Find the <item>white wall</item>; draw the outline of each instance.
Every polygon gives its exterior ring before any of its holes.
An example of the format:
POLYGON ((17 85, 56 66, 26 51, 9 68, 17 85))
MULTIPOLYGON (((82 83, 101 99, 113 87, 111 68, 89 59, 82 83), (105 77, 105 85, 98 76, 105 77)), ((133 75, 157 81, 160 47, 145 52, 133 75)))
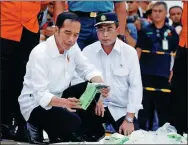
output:
POLYGON ((168 8, 169 8, 173 6, 177 5, 182 7, 183 5, 182 1, 164 1, 168 4, 168 8))

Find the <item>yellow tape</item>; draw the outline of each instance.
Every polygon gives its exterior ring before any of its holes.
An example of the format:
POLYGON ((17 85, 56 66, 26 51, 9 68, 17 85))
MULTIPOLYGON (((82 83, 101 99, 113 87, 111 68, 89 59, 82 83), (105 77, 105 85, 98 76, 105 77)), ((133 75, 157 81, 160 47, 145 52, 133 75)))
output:
POLYGON ((168 89, 161 89, 162 92, 169 93, 172 91, 168 89))
POLYGON ((148 50, 142 50, 142 52, 147 53, 155 53, 161 55, 167 54, 168 55, 175 56, 176 55, 176 51, 175 53, 167 53, 160 51, 152 52, 148 50))
POLYGON ((149 53, 151 52, 148 50, 142 50, 142 52, 149 53))
POLYGON ((146 90, 151 91, 156 91, 156 89, 154 88, 149 87, 145 87, 146 90))
POLYGON ((160 89, 149 87, 144 87, 145 90, 150 91, 160 91, 166 93, 170 93, 172 91, 168 89, 160 89))
POLYGON ((156 51, 156 54, 159 54, 164 55, 165 53, 166 52, 156 51))

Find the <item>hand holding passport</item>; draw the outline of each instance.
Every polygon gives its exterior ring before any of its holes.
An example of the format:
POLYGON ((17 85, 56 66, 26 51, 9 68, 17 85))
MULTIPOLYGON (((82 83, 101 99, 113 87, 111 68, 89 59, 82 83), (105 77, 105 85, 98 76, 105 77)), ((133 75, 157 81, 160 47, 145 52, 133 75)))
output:
POLYGON ((110 87, 104 84, 96 83, 88 83, 86 88, 84 92, 81 96, 79 100, 80 100, 81 105, 82 109, 86 110, 95 97, 96 93, 99 93, 101 89, 110 87))

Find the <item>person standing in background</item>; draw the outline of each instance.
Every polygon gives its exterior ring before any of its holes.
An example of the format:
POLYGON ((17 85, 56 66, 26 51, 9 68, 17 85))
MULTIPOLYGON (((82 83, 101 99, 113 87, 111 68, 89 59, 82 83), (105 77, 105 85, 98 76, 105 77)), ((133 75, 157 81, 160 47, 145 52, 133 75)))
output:
MULTIPOLYGON (((159 89, 170 89, 170 76, 172 68, 171 61, 172 60, 170 55, 160 55, 155 52, 160 51, 164 53, 168 53, 175 52, 179 41, 178 36, 174 29, 165 22, 167 13, 167 4, 164 2, 156 2, 152 8, 152 20, 153 22, 140 31, 140 37, 138 37, 137 47, 136 47, 138 54, 140 58, 140 62, 142 77, 143 87, 149 87, 159 89), (143 53, 142 49, 143 50, 147 50, 152 53, 143 53)), ((166 123, 168 114, 168 107, 170 99, 170 94, 158 91, 152 92, 144 89, 143 98, 143 105, 144 109, 139 111, 138 119, 140 128, 146 130, 150 130, 154 126, 152 121, 148 129, 147 124, 148 120, 153 119, 152 115, 154 110, 156 109, 159 120, 159 127, 166 123)))
MULTIPOLYGON (((96 17, 98 14, 102 14, 102 13, 115 11, 118 16, 118 18, 120 22, 120 33, 123 37, 125 35, 126 21, 126 15, 125 2, 123 1, 119 1, 115 2, 111 1, 95 1, 97 2, 91 1, 68 1, 68 11, 72 12, 76 14, 80 17, 81 23, 81 32, 80 34, 77 42, 81 50, 88 45, 98 40, 96 32, 94 25, 96 22, 96 17)), ((58 6, 57 13, 63 12, 65 9, 65 1, 63 2, 57 2, 59 3, 58 6)))
POLYGON ((169 18, 172 20, 173 24, 172 25, 175 29, 178 35, 179 35, 182 29, 181 19, 182 17, 183 9, 179 6, 174 6, 170 8, 169 11, 169 16, 170 14, 169 18))
MULTIPOLYGON (((23 124, 25 123, 21 115, 17 99, 21 92, 23 80, 26 70, 26 64, 28 60, 29 55, 31 51, 39 42, 39 28, 38 15, 41 9, 41 5, 45 5, 50 2, 31 1, 27 2, 22 2, 4 1, 0 3, 1 10, 0 14, 1 18, 0 24, 1 28, 1 38, 0 36, 1 45, 1 91, 0 89, 1 95, 1 124, 4 124, 9 130, 12 123, 13 117, 18 124, 18 129, 16 138, 19 140, 24 138, 23 130, 24 130, 23 124), (15 12, 10 11, 14 10, 15 12)), ((8 139, 14 139, 10 134, 4 135, 2 129, 2 136, 8 139)))
POLYGON ((187 129, 187 97, 188 96, 187 89, 187 82, 188 66, 187 61, 188 63, 188 22, 187 18, 188 12, 188 2, 186 1, 184 1, 182 19, 182 24, 183 26, 182 31, 180 35, 180 40, 175 59, 173 70, 173 75, 171 83, 171 88, 172 92, 171 95, 171 99, 169 111, 170 116, 169 121, 177 130, 180 134, 186 133, 188 132, 187 129))
POLYGON ((140 1, 139 4, 141 10, 144 18, 146 18, 146 13, 148 9, 148 6, 152 3, 149 1, 140 1))
POLYGON ((142 14, 139 9, 139 2, 137 1, 127 1, 128 9, 128 16, 133 16, 137 15, 138 17, 142 17, 142 14))

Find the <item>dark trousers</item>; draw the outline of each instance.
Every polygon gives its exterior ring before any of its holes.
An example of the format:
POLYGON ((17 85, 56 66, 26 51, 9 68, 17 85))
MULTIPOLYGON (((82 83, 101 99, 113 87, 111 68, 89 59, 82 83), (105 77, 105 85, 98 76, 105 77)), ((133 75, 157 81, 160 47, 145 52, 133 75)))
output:
MULTIPOLYGON (((168 110, 170 98, 170 94, 157 91, 153 92, 154 91, 150 91, 144 90, 143 93, 143 101, 142 99, 143 107, 145 109, 140 110, 138 116, 139 127, 142 129, 147 130, 151 130, 152 128, 154 115, 154 111, 156 110, 158 117, 159 121, 159 125, 160 127, 166 123, 168 118, 168 110), (149 121, 149 126, 147 125, 148 123, 149 121)), ((142 78, 143 86, 146 87, 150 87, 162 89, 169 89, 169 87, 168 78, 156 76, 143 75, 142 78)))
POLYGON ((95 29, 94 24, 96 23, 96 19, 95 18, 85 17, 80 17, 81 25, 81 29, 78 40, 77 41, 78 44, 81 50, 82 50, 87 46, 97 41, 98 39, 96 31, 96 27, 95 29))
POLYGON ((1 61, 1 90, 0 89, 1 95, 1 123, 4 124, 10 125, 12 122, 12 118, 15 117, 17 122, 23 122, 24 120, 20 112, 18 101, 17 99, 21 92, 24 77, 26 69, 26 64, 28 60, 30 52, 39 42, 39 34, 35 34, 24 28, 22 34, 21 41, 19 42, 14 41, 6 39, 0 38, 1 44, 1 57, 0 55, 1 61))
POLYGON ((183 134, 183 132, 187 133, 188 128, 187 123, 187 109, 188 111, 187 104, 187 100, 188 96, 187 89, 188 85, 187 87, 188 76, 187 78, 188 72, 188 48, 183 48, 179 47, 177 51, 177 52, 173 69, 173 76, 171 84, 171 91, 172 89, 171 98, 169 112, 170 115, 169 122, 177 129, 178 133, 183 134))
MULTIPOLYGON (((112 124, 112 125, 116 132, 119 132, 119 128, 122 124, 125 119, 125 116, 122 117, 116 121, 115 121, 110 112, 108 108, 109 107, 105 107, 105 111, 104 116, 101 120, 103 123, 112 124)), ((134 129, 136 130, 140 129, 139 128, 138 122, 136 118, 135 117, 133 121, 134 127, 134 129)))
POLYGON ((60 138, 67 139, 67 137, 69 137, 72 132, 76 132, 79 128, 81 123, 80 117, 77 114, 69 112, 67 109, 59 107, 53 107, 49 110, 46 110, 40 106, 37 106, 32 112, 28 121, 30 123, 46 131, 49 137, 50 141, 57 139, 55 138, 60 138))
MULTIPOLYGON (((63 108, 59 107, 53 107, 49 110, 46 110, 39 106, 33 110, 29 119, 29 122, 45 130, 49 136, 49 138, 52 138, 59 137, 63 139, 68 139, 68 137, 71 133, 86 134, 88 135, 97 134, 101 136, 104 134, 104 129, 101 123, 100 124, 100 119, 99 117, 95 115, 94 108, 95 110, 96 102, 98 101, 100 94, 97 94, 92 102, 86 111, 78 109, 76 113, 74 113, 70 112, 63 108)), ((80 84, 70 87, 64 91, 62 97, 64 98, 73 97, 80 98, 81 94, 85 91, 87 84, 87 82, 85 82, 80 84)))

